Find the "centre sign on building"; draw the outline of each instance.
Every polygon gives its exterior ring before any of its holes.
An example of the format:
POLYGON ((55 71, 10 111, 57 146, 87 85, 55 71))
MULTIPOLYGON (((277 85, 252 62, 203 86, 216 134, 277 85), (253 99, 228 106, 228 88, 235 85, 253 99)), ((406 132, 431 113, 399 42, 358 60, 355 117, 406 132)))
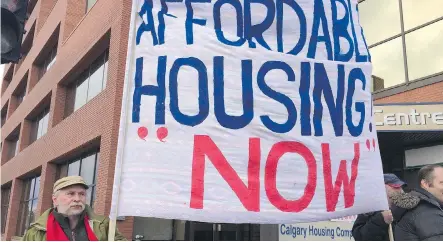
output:
POLYGON ((377 131, 443 131, 443 103, 404 104, 400 103, 398 104, 392 104, 374 105, 374 114, 376 127, 377 131))

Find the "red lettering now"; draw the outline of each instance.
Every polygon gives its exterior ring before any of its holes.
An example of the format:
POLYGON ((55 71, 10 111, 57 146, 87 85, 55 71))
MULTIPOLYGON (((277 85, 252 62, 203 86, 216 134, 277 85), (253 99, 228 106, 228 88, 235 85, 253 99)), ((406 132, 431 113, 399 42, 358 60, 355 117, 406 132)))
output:
POLYGON ((240 200, 244 207, 249 211, 260 211, 260 182, 259 178, 260 170, 260 138, 249 138, 248 186, 247 187, 223 155, 217 146, 209 136, 201 135, 196 135, 194 138, 194 149, 192 171, 192 182, 190 208, 203 209, 204 183, 205 157, 206 155, 240 200))
POLYGON ((346 208, 353 206, 354 202, 355 194, 355 183, 358 173, 358 165, 360 157, 360 147, 359 143, 354 143, 354 157, 351 164, 351 177, 349 181, 346 165, 346 160, 341 160, 335 183, 333 186, 332 177, 331 162, 329 144, 326 143, 322 144, 323 166, 323 171, 325 187, 325 195, 327 211, 331 212, 335 211, 338 200, 339 195, 342 185, 343 188, 345 207, 346 208))
POLYGON ((299 212, 305 209, 310 203, 315 193, 317 176, 317 170, 316 161, 311 151, 304 145, 298 142, 279 142, 274 145, 269 153, 265 168, 265 188, 268 199, 278 209, 285 212, 299 212), (281 196, 281 195, 277 189, 276 183, 277 171, 277 166, 280 159, 285 153, 299 153, 305 160, 308 167, 308 174, 307 183, 302 197, 297 200, 288 200, 281 196))
MULTIPOLYGON (((300 212, 307 208, 314 197, 317 183, 317 163, 313 154, 306 146, 299 142, 285 141, 274 144, 269 153, 267 159, 265 166, 265 171, 264 184, 267 197, 270 203, 280 210, 286 212, 300 212), (301 155, 305 161, 308 169, 307 183, 305 187, 303 195, 297 200, 288 200, 281 195, 277 188, 277 166, 282 156, 287 153, 295 153, 301 155)), ((208 135, 195 135, 194 142, 190 207, 196 209, 203 209, 204 193, 205 162, 207 157, 230 187, 247 211, 260 212, 260 169, 261 151, 259 138, 249 138, 249 145, 248 178, 246 185, 232 167, 213 140, 208 135)), ((354 143, 354 157, 351 164, 351 178, 348 176, 345 159, 340 161, 339 170, 334 185, 332 179, 331 161, 329 144, 322 144, 323 171, 325 188, 326 207, 328 212, 335 211, 341 189, 343 187, 344 200, 346 208, 353 206, 355 195, 355 183, 358 173, 358 165, 360 157, 360 147, 358 143, 354 143)))

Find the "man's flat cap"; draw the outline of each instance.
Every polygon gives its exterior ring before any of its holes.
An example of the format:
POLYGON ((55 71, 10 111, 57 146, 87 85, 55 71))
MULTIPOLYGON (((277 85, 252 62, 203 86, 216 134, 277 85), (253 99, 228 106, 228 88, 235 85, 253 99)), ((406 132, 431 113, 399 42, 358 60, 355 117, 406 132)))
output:
POLYGON ((64 177, 56 181, 53 187, 53 193, 54 193, 60 190, 73 185, 81 185, 85 187, 85 189, 88 189, 88 186, 84 180, 81 176, 66 176, 68 177, 64 177))

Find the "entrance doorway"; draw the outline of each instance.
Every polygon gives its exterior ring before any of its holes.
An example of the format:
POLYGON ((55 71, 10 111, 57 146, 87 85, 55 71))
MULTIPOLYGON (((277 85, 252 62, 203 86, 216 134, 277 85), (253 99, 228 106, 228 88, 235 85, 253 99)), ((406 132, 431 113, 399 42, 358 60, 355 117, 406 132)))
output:
POLYGON ((233 224, 217 223, 213 223, 193 222, 189 221, 186 225, 187 227, 186 240, 203 241, 244 241, 251 240, 251 232, 252 224, 233 224))

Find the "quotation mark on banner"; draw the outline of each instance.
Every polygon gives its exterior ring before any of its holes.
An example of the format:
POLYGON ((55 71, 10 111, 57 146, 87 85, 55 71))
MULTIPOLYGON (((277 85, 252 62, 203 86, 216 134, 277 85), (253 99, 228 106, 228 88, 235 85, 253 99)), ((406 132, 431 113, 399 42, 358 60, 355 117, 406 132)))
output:
MULTIPOLYGON (((371 143, 370 139, 367 139, 366 142, 366 146, 369 152, 370 150, 371 152, 371 143)), ((372 143, 373 151, 375 151, 376 144, 375 139, 372 139, 372 143)))
POLYGON ((371 105, 370 103, 371 111, 371 122, 369 124, 369 130, 372 134, 373 127, 372 123, 373 115, 373 102, 371 98, 371 105))
MULTIPOLYGON (((166 141, 164 140, 168 135, 168 129, 165 127, 161 127, 157 129, 157 137, 159 141, 164 142, 166 141)), ((145 139, 148 135, 148 130, 146 127, 142 126, 143 127, 139 127, 137 131, 139 138, 145 141, 147 140, 145 139)))

